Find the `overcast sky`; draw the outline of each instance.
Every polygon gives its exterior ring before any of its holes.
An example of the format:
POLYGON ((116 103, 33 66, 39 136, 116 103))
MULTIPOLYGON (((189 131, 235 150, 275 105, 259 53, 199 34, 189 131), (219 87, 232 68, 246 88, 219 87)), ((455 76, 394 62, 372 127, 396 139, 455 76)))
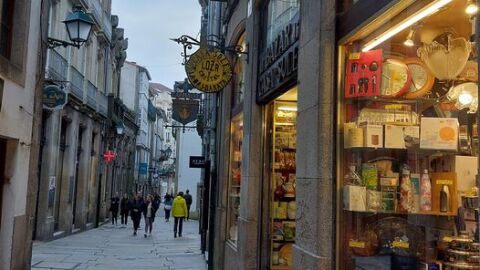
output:
POLYGON ((181 64, 182 58, 180 54, 183 49, 181 45, 169 40, 169 38, 176 38, 183 34, 185 34, 195 37, 199 36, 200 26, 201 9, 198 0, 112 0, 112 14, 119 15, 119 27, 125 28, 125 36, 129 41, 129 46, 127 50, 127 60, 135 62, 140 65, 147 67, 152 78, 152 82, 159 82, 173 89, 174 81, 183 80, 186 76, 184 68, 181 64))

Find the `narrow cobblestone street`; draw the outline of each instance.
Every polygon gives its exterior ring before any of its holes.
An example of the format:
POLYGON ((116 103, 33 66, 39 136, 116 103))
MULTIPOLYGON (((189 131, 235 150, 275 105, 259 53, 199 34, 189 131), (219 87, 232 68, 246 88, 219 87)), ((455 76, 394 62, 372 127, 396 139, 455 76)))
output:
POLYGON ((144 238, 144 229, 143 219, 137 236, 133 236, 132 223, 130 219, 127 226, 106 224, 98 228, 45 243, 38 242, 33 245, 32 269, 36 270, 53 269, 91 269, 102 270, 125 269, 178 269, 201 270, 206 269, 206 264, 200 249, 200 237, 198 233, 198 222, 194 221, 184 222, 184 232, 182 238, 173 238, 173 219, 166 223, 163 217, 157 217, 154 226, 154 231, 151 236, 144 238))

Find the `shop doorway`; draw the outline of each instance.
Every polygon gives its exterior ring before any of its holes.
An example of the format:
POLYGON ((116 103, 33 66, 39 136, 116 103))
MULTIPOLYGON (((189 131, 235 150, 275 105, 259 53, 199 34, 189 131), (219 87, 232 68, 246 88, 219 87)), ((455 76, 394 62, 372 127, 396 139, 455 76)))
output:
POLYGON ((292 246, 295 241, 296 213, 296 195, 295 191, 296 181, 296 131, 297 123, 296 119, 297 113, 297 88, 294 87, 268 105, 267 104, 265 120, 267 124, 265 150, 264 148, 265 160, 264 176, 262 209, 263 209, 262 217, 264 221, 262 224, 266 224, 262 230, 262 247, 260 257, 262 261, 262 268, 271 270, 280 269, 284 270, 292 269, 292 246))

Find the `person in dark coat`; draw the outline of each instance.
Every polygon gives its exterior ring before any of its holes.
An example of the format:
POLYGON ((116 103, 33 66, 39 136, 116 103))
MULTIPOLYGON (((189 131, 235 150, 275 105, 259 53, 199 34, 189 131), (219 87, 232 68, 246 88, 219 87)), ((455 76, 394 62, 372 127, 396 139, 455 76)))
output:
POLYGON ((173 199, 171 195, 167 193, 164 198, 164 202, 165 220, 167 222, 169 222, 170 214, 173 202, 173 199))
POLYGON ((111 219, 112 225, 117 224, 117 219, 119 207, 120 200, 118 196, 118 193, 114 193, 116 194, 111 198, 110 208, 109 210, 111 213, 111 219))
POLYGON ((129 212, 129 200, 127 194, 125 193, 120 203, 121 225, 127 225, 128 218, 129 212))
POLYGON ((137 195, 136 195, 130 204, 130 211, 131 217, 133 224, 134 231, 133 235, 137 235, 137 231, 139 227, 142 213, 143 202, 139 196, 137 195))
POLYGON ((186 202, 187 206, 187 214, 186 219, 188 222, 189 218, 190 209, 192 202, 192 197, 189 193, 189 191, 187 188, 186 192, 187 193, 183 195, 185 196, 183 196, 186 202))
POLYGON ((158 206, 154 199, 153 195, 148 195, 146 200, 144 203, 143 209, 145 218, 145 230, 144 237, 147 237, 147 232, 151 237, 151 234, 155 217, 156 212, 158 208, 158 206))

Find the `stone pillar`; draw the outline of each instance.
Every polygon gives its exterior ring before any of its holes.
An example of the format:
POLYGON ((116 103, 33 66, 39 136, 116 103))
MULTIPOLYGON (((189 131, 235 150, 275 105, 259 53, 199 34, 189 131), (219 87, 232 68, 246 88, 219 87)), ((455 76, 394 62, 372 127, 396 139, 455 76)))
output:
POLYGON ((54 218, 53 213, 55 204, 53 203, 59 198, 55 198, 55 189, 59 187, 57 183, 62 179, 57 179, 57 160, 59 156, 60 133, 61 129, 61 111, 55 110, 48 114, 45 122, 43 123, 45 132, 44 137, 44 141, 41 164, 41 177, 38 194, 36 238, 38 240, 48 240, 53 237, 54 227, 54 218), (49 186, 53 184, 53 190, 49 186), (48 204, 50 200, 51 205, 48 204))
POLYGON ((91 157, 92 125, 92 121, 89 117, 85 119, 84 129, 81 141, 78 142, 81 148, 80 156, 78 160, 79 164, 78 174, 76 179, 77 181, 76 200, 75 223, 75 228, 86 229, 86 222, 88 211, 87 205, 88 185, 88 181, 90 177, 91 157))
POLYGON ((94 153, 92 157, 92 165, 90 174, 88 191, 89 193, 88 209, 88 213, 89 217, 88 218, 89 222, 96 222, 96 214, 99 209, 97 209, 97 200, 99 189, 98 191, 99 185, 99 176, 101 152, 100 151, 100 135, 96 132, 92 134, 93 138, 93 145, 92 145, 94 153))
POLYGON ((334 197, 335 187, 334 169, 335 147, 335 121, 336 117, 335 94, 335 23, 335 0, 303 0, 301 4, 301 31, 299 57, 299 71, 297 147, 297 180, 296 185, 297 207, 296 241, 293 247, 293 263, 294 269, 335 269, 335 201, 334 197))
POLYGON ((250 48, 248 56, 250 60, 245 71, 246 83, 244 98, 243 108, 244 126, 244 135, 242 145, 241 195, 240 214, 238 223, 238 257, 239 269, 259 269, 260 265, 258 254, 260 248, 258 238, 263 236, 259 232, 262 220, 260 217, 262 206, 263 175, 262 168, 264 151, 263 140, 264 140, 262 114, 262 107, 256 103, 257 67, 258 51, 254 48, 258 48, 258 36, 260 17, 259 9, 257 10, 247 19, 246 26, 246 38, 250 48))
POLYGON ((72 229, 73 213, 73 204, 75 188, 76 174, 76 157, 78 144, 79 124, 79 117, 78 112, 71 110, 66 110, 69 117, 71 117, 71 121, 68 125, 66 132, 66 147, 64 152, 63 165, 63 171, 61 178, 62 183, 61 185, 60 204, 59 225, 59 229, 67 233, 71 233, 72 229))

